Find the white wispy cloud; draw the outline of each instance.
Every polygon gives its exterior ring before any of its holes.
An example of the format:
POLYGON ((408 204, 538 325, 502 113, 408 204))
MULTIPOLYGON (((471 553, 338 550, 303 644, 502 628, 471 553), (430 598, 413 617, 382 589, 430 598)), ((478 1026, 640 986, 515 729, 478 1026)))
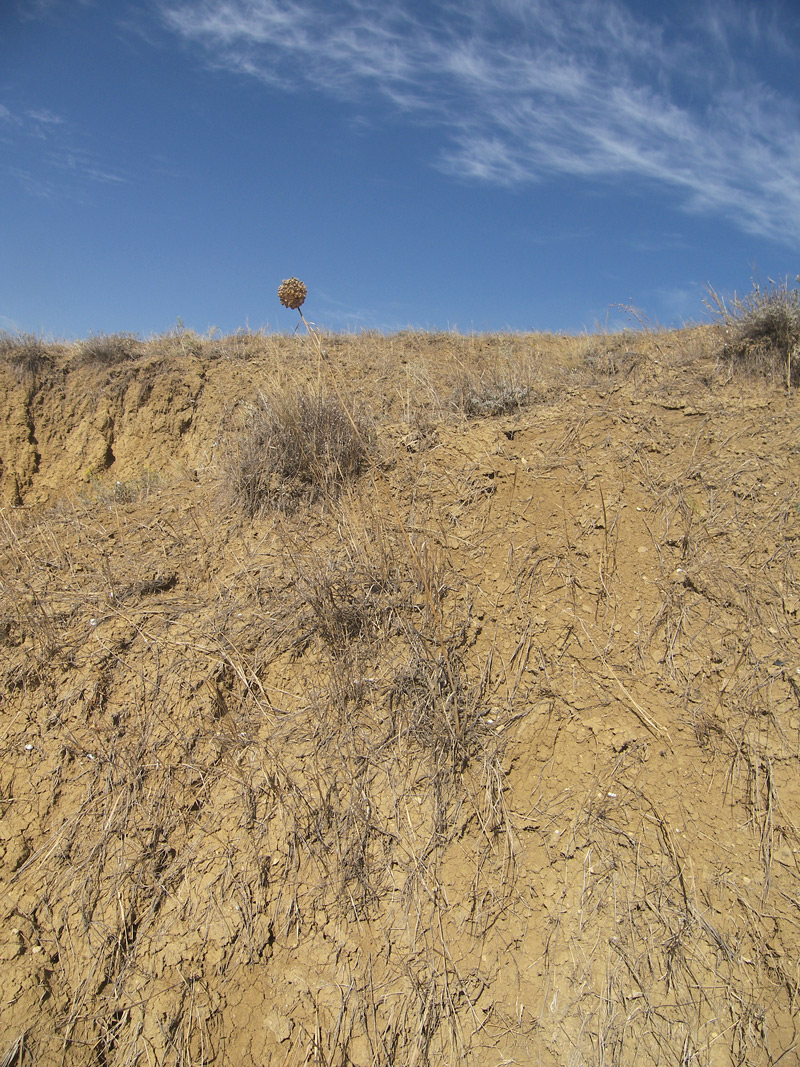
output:
POLYGON ((64 121, 61 117, 46 109, 28 109, 25 113, 25 119, 27 119, 34 132, 39 136, 43 136, 45 132, 59 126, 63 125, 64 121))
POLYGON ((62 117, 48 109, 31 107, 12 109, 0 102, 0 143, 5 145, 0 168, 15 179, 28 194, 42 198, 67 197, 82 199, 91 185, 122 184, 129 180, 106 161, 101 153, 85 145, 86 138, 62 117))
POLYGON ((444 0, 422 9, 399 0, 235 0, 160 0, 163 22, 180 37, 202 48, 210 64, 256 77, 287 92, 309 87, 349 102, 367 116, 381 99, 400 116, 441 127, 443 148, 435 165, 455 175, 508 186, 567 175, 598 181, 654 181, 672 190, 687 210, 724 215, 744 230, 791 243, 800 237, 800 101, 766 85, 748 64, 757 51, 798 59, 798 42, 782 25, 780 34, 766 4, 694 4, 685 23, 645 21, 619 0, 479 0, 467 6, 444 0))

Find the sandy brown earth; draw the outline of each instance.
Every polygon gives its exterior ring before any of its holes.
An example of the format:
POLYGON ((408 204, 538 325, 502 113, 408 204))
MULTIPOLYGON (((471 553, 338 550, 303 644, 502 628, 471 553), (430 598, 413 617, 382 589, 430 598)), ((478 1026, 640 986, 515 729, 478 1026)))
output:
POLYGON ((0 1065, 426 1065, 778 1065, 800 1063, 800 581, 800 405, 783 384, 739 375, 721 359, 717 328, 606 337, 400 335, 324 337, 324 362, 307 336, 201 339, 185 331, 144 344, 123 339, 38 347, 0 359, 0 858, 0 1065), (236 508, 231 468, 252 423, 257 398, 303 384, 348 401, 368 427, 370 464, 340 496, 247 514, 236 508))

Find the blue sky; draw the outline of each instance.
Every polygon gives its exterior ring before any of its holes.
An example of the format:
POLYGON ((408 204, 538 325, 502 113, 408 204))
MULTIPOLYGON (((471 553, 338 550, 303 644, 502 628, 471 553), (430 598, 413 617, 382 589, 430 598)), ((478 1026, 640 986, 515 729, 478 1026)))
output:
POLYGON ((275 290, 282 279, 295 274, 308 284, 307 317, 328 329, 580 330, 634 323, 617 305, 635 306, 650 320, 669 326, 702 318, 706 283, 726 293, 749 289, 754 267, 761 278, 797 275, 800 263, 800 3, 738 0, 429 0, 0 0, 0 327, 69 339, 100 332, 161 333, 181 322, 194 330, 295 329, 297 315, 280 307, 275 290))

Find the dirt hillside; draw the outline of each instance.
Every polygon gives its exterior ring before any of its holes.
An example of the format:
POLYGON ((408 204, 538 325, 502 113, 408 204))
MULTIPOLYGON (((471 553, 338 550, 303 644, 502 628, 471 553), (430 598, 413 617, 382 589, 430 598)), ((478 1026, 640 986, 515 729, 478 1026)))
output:
POLYGON ((415 334, 300 337, 200 338, 186 330, 149 341, 101 337, 70 345, 9 344, 0 359, 0 1064, 79 1067, 475 1065, 765 1067, 800 1063, 800 403, 783 382, 745 376, 722 357, 722 331, 709 328, 584 338, 415 334), (325 438, 317 466, 303 444, 292 468, 273 465, 288 448, 265 433, 277 419, 325 438), (352 428, 353 464, 322 468, 352 428))

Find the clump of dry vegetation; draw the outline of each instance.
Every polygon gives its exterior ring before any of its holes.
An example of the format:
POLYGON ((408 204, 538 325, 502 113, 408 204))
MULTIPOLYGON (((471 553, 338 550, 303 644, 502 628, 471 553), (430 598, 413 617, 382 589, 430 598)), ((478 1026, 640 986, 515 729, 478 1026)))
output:
POLYGON ((291 508, 302 502, 334 499, 343 487, 357 478, 368 465, 368 443, 371 438, 370 428, 363 418, 357 419, 344 408, 340 399, 315 390, 287 387, 259 394, 256 402, 237 414, 239 425, 228 434, 223 444, 221 464, 223 497, 228 504, 253 517, 270 508, 291 508))
POLYGON ((800 289, 791 286, 787 278, 778 281, 768 280, 765 285, 754 279, 751 291, 740 298, 736 294, 728 301, 710 286, 708 306, 727 328, 730 336, 724 347, 724 356, 748 371, 782 376, 789 387, 800 382, 800 289))
POLYGON ((78 357, 80 362, 108 366, 133 360, 142 354, 145 349, 144 343, 132 333, 124 333, 108 334, 100 333, 91 335, 87 339, 77 343, 78 357))
MULTIPOLYGON (((715 327, 585 338, 430 334, 153 339, 129 358, 76 361, 74 348, 42 345, 49 367, 35 391, 2 349, 0 384, 7 414, 0 433, 0 853, 2 878, 0 1062, 125 1067, 131 1064, 368 1067, 506 1063, 784 1067, 800 1050, 797 904, 800 875, 800 576, 796 567, 798 407, 781 383, 731 374, 717 357, 730 335, 715 327)), ((283 291, 293 311, 304 292, 283 291)))
POLYGON ((34 377, 39 374, 51 364, 52 359, 48 345, 40 335, 0 330, 0 361, 4 362, 18 375, 34 377))
POLYGON ((453 396, 453 407, 469 417, 492 416, 517 413, 523 409, 530 399, 532 390, 530 386, 509 376, 500 374, 480 375, 463 371, 458 376, 453 396))

